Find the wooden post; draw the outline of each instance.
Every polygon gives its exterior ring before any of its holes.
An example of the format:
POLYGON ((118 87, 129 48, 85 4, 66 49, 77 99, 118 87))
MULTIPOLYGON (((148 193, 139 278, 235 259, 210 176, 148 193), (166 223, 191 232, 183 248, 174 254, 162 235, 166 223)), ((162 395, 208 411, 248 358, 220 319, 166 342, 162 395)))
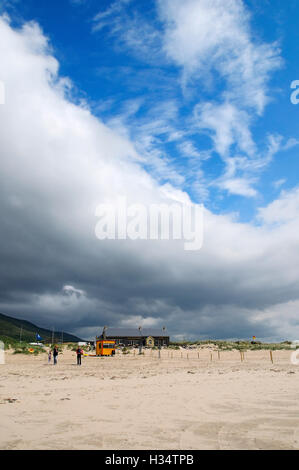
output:
POLYGON ((181 359, 183 357, 183 353, 181 351, 181 359))
POLYGON ((213 357, 212 353, 210 353, 210 357, 211 363, 213 361, 213 357))
POLYGON ((220 351, 218 349, 218 360, 220 360, 220 351))
POLYGON ((161 357, 161 352, 159 348, 158 354, 159 360, 161 357))
POLYGON ((173 353, 171 353, 171 358, 173 358, 173 353))
POLYGON ((241 363, 243 361, 242 352, 240 349, 240 353, 241 363))
POLYGON ((187 353, 187 359, 189 359, 189 353, 187 353))
POLYGON ((271 349, 270 351, 270 359, 273 365, 273 354, 271 349))
POLYGON ((199 358, 199 352, 197 354, 198 356, 198 360, 199 358))

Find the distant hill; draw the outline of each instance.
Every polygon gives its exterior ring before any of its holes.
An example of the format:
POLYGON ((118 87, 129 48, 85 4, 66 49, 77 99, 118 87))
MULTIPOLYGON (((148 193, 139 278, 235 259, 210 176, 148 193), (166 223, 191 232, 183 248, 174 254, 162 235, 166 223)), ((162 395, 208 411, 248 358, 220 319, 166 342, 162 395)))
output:
MULTIPOLYGON (((31 342, 36 341, 36 332, 40 335, 45 342, 52 342, 52 331, 50 330, 39 327, 28 321, 14 318, 0 313, 0 336, 5 336, 11 338, 15 340, 20 340, 20 334, 21 332, 22 341, 31 342)), ((63 342, 77 342, 83 340, 73 335, 63 332, 63 342)), ((62 337, 62 331, 54 331, 54 342, 60 342, 62 337)))

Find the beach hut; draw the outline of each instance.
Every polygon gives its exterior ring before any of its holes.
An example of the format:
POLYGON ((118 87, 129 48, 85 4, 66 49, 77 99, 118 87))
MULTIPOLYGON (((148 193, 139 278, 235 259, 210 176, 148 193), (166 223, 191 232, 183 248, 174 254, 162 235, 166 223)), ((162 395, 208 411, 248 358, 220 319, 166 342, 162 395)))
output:
POLYGON ((114 356, 115 354, 115 341, 113 340, 99 339, 97 337, 96 344, 96 355, 99 356, 114 356))
POLYGON ((101 336, 98 337, 99 339, 114 340, 116 345, 131 346, 145 346, 150 347, 169 346, 169 336, 165 328, 161 329, 145 328, 121 328, 105 327, 101 336))

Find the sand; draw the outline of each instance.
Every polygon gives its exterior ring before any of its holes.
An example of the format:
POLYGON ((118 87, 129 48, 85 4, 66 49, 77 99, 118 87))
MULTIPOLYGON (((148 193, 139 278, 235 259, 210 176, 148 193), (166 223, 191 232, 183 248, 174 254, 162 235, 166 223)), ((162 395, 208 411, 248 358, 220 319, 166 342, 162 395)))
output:
POLYGON ((217 352, 213 352, 213 363, 210 359, 210 350, 206 348, 199 351, 179 351, 169 352, 164 349, 160 360, 157 351, 146 351, 145 356, 117 354, 114 358, 83 357, 81 367, 77 366, 75 354, 67 350, 61 355, 57 366, 48 365, 46 354, 35 357, 6 353, 6 365, 0 365, 0 449, 162 449, 169 450, 218 449, 299 449, 299 366, 290 364, 290 351, 273 351, 274 364, 270 363, 269 351, 255 351, 245 353, 245 361, 241 363, 239 351, 221 352, 220 361, 217 352))

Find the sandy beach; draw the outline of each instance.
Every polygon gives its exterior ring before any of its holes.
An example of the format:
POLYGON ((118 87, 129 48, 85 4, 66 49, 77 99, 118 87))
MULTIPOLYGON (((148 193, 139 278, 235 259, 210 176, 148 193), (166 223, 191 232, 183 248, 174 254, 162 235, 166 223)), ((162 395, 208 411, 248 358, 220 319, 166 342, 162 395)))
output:
POLYGON ((6 364, 0 366, 0 449, 185 449, 299 449, 299 367, 291 364, 289 351, 273 351, 274 364, 270 362, 269 351, 253 351, 245 353, 245 360, 241 363, 239 351, 220 352, 220 360, 217 353, 209 348, 190 351, 162 351, 160 360, 157 351, 146 351, 145 355, 131 354, 105 358, 83 357, 82 366, 77 366, 75 354, 67 349, 60 357, 57 366, 47 365, 47 355, 32 356, 13 355, 11 351, 6 352, 6 364))

